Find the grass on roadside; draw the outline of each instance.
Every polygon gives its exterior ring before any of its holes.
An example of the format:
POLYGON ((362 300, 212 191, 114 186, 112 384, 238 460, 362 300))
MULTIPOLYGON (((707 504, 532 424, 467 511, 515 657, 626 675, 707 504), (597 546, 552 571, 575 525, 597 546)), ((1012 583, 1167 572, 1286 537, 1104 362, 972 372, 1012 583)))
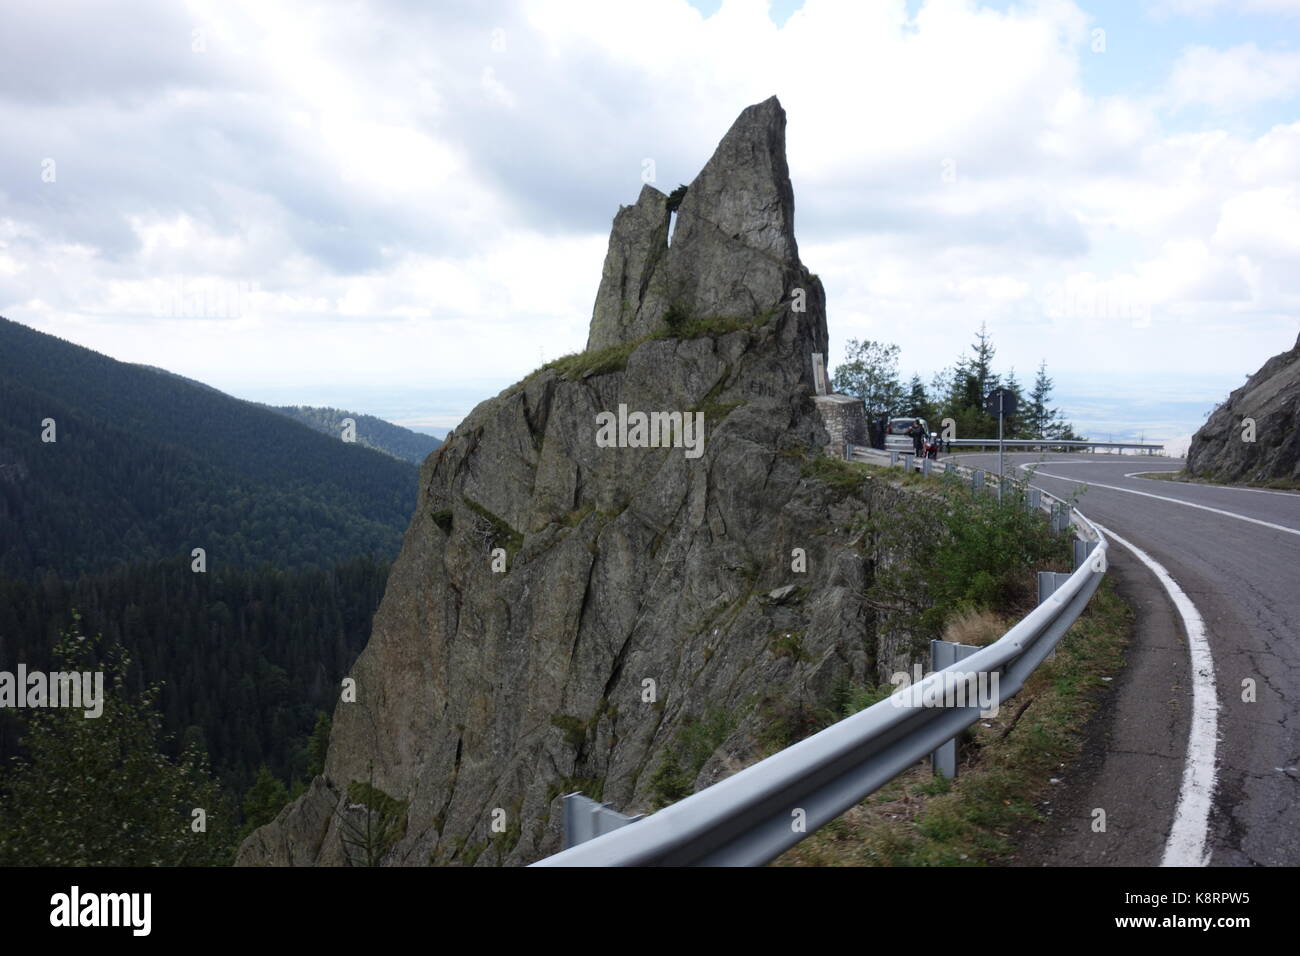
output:
POLYGON ((1058 646, 1057 656, 1039 667, 1020 694, 1003 704, 997 717, 979 721, 962 737, 960 773, 955 781, 931 778, 928 762, 916 766, 785 853, 774 865, 879 866, 984 865, 1012 862, 1018 832, 1043 818, 1037 805, 1082 750, 1085 728, 1113 685, 1102 679, 1119 673, 1132 632, 1133 611, 1117 596, 1110 581, 1104 580, 1085 611, 1058 646))

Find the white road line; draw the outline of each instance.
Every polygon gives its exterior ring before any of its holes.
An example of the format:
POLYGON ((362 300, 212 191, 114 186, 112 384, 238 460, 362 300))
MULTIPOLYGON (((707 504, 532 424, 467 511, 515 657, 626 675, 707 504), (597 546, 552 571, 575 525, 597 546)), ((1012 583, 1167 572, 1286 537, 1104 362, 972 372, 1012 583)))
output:
POLYGON ((1104 488, 1178 504, 1188 507, 1208 511, 1295 535, 1300 536, 1300 530, 1216 508, 1175 498, 1086 480, 1073 477, 1041 472, 1036 472, 1035 476, 1075 482, 1090 487, 1104 488))
POLYGON ((1114 465, 1121 464, 1126 465, 1129 463, 1114 461, 1095 461, 1073 459, 1069 460, 1045 460, 1030 462, 1018 465, 1021 470, 1040 465, 1047 464, 1094 465, 1114 465))
MULTIPOLYGON (((1262 489, 1229 485, 1215 484, 1203 484, 1195 482, 1184 482, 1182 483, 1201 487, 1222 488, 1227 490, 1244 491, 1258 493, 1262 493, 1292 497, 1300 497, 1300 494, 1267 489, 1262 489)), ((1162 474, 1177 474, 1177 471, 1161 472, 1154 472, 1149 471, 1143 472, 1125 473, 1124 478, 1137 478, 1141 480, 1160 481, 1164 479, 1156 479, 1146 478, 1145 475, 1157 473, 1162 474)))
POLYGON ((1218 710, 1213 663, 1202 617, 1193 603, 1164 567, 1135 545, 1099 524, 1099 529, 1130 551, 1152 571, 1169 595, 1180 615, 1187 635, 1193 685, 1191 722, 1182 783, 1173 821, 1160 866, 1206 866, 1211 852, 1207 847, 1208 823, 1216 782, 1217 714, 1218 710))
MULTIPOLYGON (((1016 466, 1021 470, 1025 470, 1043 465, 1061 464, 1076 465, 1113 465, 1122 464, 1127 465, 1128 463, 1109 461, 1055 460, 1046 460, 1023 463, 1016 466)), ((1126 473, 1125 477, 1130 476, 1126 473)))

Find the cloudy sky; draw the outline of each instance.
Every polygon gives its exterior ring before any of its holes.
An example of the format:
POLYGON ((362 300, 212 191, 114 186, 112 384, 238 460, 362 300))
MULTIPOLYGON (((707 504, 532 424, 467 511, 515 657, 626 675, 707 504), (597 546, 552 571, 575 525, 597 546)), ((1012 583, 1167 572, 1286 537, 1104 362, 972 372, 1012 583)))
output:
POLYGON ((691 180, 741 108, 776 93, 785 107, 802 258, 826 285, 833 365, 850 337, 898 342, 904 374, 950 365, 985 321, 998 349, 997 365, 1027 381, 1044 358, 1069 416, 1096 437, 1124 433, 1177 440, 1197 427, 1206 411, 1300 331, 1300 0, 868 0, 568 0, 486 3, 417 0, 133 2, 129 12, 92 0, 5 0, 0 30, 0 315, 120 358, 164 367, 250 399, 345 406, 411 424, 453 426, 471 407, 550 359, 583 348, 613 212, 636 197, 648 159, 663 190, 691 180))

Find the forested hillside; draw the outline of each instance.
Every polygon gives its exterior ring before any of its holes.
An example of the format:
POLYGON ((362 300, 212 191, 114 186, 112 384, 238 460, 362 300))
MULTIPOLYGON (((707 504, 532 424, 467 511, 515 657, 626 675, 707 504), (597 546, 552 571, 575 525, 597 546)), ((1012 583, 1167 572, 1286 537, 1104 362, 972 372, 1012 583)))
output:
POLYGON ((439 439, 398 426, 374 416, 328 407, 296 406, 266 406, 277 412, 331 437, 337 438, 342 434, 345 420, 353 419, 356 443, 417 465, 442 443, 439 439))
MULTIPOLYGON (((199 741, 223 783, 242 795, 263 763, 284 782, 307 776, 307 744, 319 713, 331 714, 338 699, 340 681, 367 640, 373 614, 383 594, 389 565, 364 557, 346 561, 329 571, 284 572, 269 566, 254 569, 226 568, 207 574, 192 574, 188 559, 135 564, 68 583, 50 573, 38 584, 0 578, 0 670, 13 671, 19 661, 32 670, 49 669, 52 649, 61 633, 72 630, 74 610, 79 613, 82 633, 104 636, 104 647, 123 646, 132 660, 128 683, 135 692, 154 682, 163 682, 159 703, 165 732, 174 736, 168 755, 175 756, 186 742, 199 741)), ((0 767, 17 751, 19 712, 0 710, 0 767)))
POLYGON ((414 504, 418 470, 414 466, 360 445, 325 436, 265 407, 242 401, 162 371, 124 363, 0 318, 0 577, 32 579, 49 570, 69 577, 126 562, 164 559, 204 548, 209 570, 270 562, 281 568, 326 568, 358 554, 395 556, 414 504))

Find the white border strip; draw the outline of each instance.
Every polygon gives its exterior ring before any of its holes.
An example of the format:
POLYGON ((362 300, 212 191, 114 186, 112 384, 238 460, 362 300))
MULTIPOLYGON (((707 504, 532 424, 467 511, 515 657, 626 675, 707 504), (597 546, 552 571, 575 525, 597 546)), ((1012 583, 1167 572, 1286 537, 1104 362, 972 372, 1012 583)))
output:
MULTIPOLYGON (((1190 482, 1180 482, 1180 484, 1186 484, 1198 487, 1221 488, 1228 490, 1244 491, 1258 493, 1262 493, 1292 497, 1300 497, 1300 493, 1296 493, 1267 489, 1231 485, 1190 482)), ((1159 481, 1163 479, 1155 479, 1144 477, 1150 474, 1178 474, 1178 471, 1166 471, 1160 472, 1147 471, 1127 473, 1123 477, 1152 481, 1159 481)))
POLYGON ((1151 570, 1166 590, 1183 620, 1188 642, 1193 687, 1190 729, 1181 788, 1173 822, 1165 846, 1160 866, 1206 866, 1211 852, 1207 847, 1209 817, 1216 783, 1215 755, 1218 735, 1217 726, 1218 705, 1212 657, 1202 617, 1193 603, 1164 567, 1135 545, 1098 524, 1099 529, 1130 551, 1151 570))
POLYGON ((1072 482, 1090 487, 1103 488, 1156 499, 1218 514, 1263 526, 1275 530, 1300 536, 1300 529, 1291 528, 1278 524, 1250 517, 1225 510, 1180 499, 1092 481, 1085 479, 1042 472, 1034 472, 1035 477, 1043 477, 1072 482))

